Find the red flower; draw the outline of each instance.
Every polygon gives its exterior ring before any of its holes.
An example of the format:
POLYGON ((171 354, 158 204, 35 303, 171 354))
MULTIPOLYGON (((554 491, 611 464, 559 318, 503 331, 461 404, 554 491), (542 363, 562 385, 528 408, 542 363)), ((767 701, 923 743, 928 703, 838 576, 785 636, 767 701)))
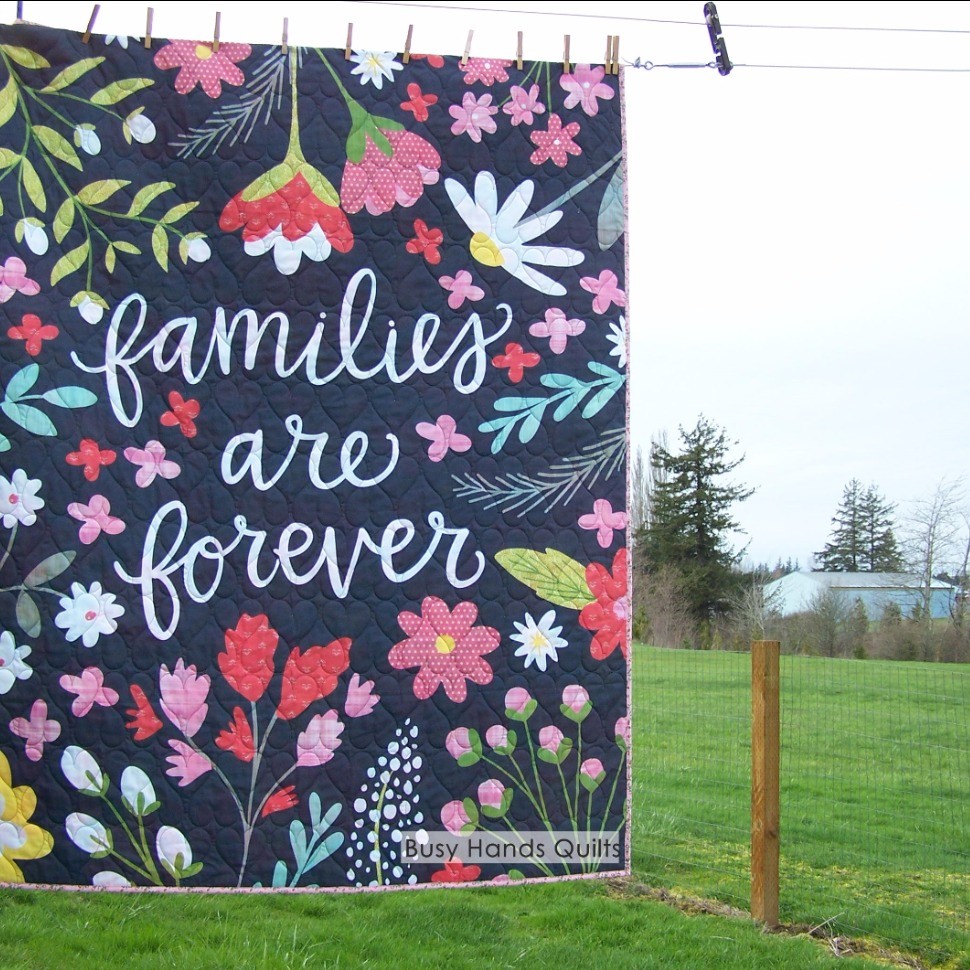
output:
POLYGON ((530 161, 535 165, 539 165, 550 159, 559 167, 564 167, 567 163, 567 155, 580 155, 583 150, 572 140, 580 132, 580 124, 573 121, 563 127, 559 116, 554 113, 549 116, 548 130, 544 131, 535 130, 531 131, 529 137, 537 147, 530 157, 530 161))
POLYGON ((178 94, 189 94, 198 84, 210 98, 217 99, 222 93, 222 82, 236 86, 243 83, 245 76, 236 64, 251 55, 251 45, 240 43, 220 43, 218 52, 213 51, 212 42, 190 41, 172 41, 158 51, 154 58, 155 65, 161 69, 180 68, 174 84, 178 94))
POLYGON ((223 750, 229 751, 242 761, 248 763, 252 761, 255 755, 255 746, 250 725, 242 709, 237 706, 233 712, 233 719, 229 726, 220 732, 216 739, 216 745, 223 750))
POLYGON ((27 353, 32 356, 36 356, 41 352, 43 340, 52 340, 58 336, 59 330, 56 326, 43 324, 39 317, 34 314, 24 314, 21 326, 13 326, 8 329, 7 334, 9 338, 24 340, 27 353))
POLYGON ((78 451, 67 454, 65 459, 68 464, 76 466, 84 465, 84 477, 89 481, 94 481, 98 479, 101 467, 112 464, 116 458, 116 452, 112 450, 101 450, 97 442, 92 439, 86 438, 81 440, 78 451))
POLYGON ((624 657, 628 654, 627 633, 627 621, 630 614, 630 606, 627 582, 627 549, 621 548, 615 555, 611 574, 604 566, 595 563, 586 567, 586 580, 590 590, 596 601, 585 606, 581 611, 579 621, 584 628, 595 632, 591 645, 591 655, 598 660, 604 660, 619 646, 624 657))
POLYGON ((260 818, 264 818, 273 813, 287 810, 297 805, 299 800, 295 793, 295 786, 291 785, 280 789, 267 799, 260 814, 260 818))
POLYGON ((142 741, 151 737, 163 727, 163 723, 156 715, 142 688, 133 683, 130 688, 135 707, 127 709, 125 713, 131 718, 126 727, 134 732, 134 740, 142 741))
POLYGON ((266 615, 253 616, 242 614, 235 628, 225 632, 225 651, 217 656, 218 667, 230 686, 248 700, 254 702, 264 694, 274 673, 273 657, 279 641, 278 633, 270 626, 266 615))
POLYGON ((429 264, 435 265, 441 262, 441 255, 438 249, 444 239, 442 230, 435 228, 431 230, 423 220, 417 219, 414 222, 415 238, 408 241, 405 248, 409 252, 415 254, 422 254, 429 264))
POLYGON ((426 59, 429 65, 433 68, 439 69, 444 66, 444 58, 439 55, 420 54, 412 53, 410 56, 411 60, 421 60, 426 59))
POLYGON ((457 883, 473 881, 479 879, 482 869, 476 865, 464 865, 459 858, 444 864, 444 868, 433 873, 430 881, 445 883, 457 883))
POLYGON ((401 103, 400 107, 404 110, 413 112, 416 121, 426 121, 429 116, 428 107, 438 102, 438 96, 433 94, 425 95, 417 83, 409 83, 407 90, 410 100, 401 103))
POLYGON ((292 650, 284 669, 280 703, 276 713, 285 720, 290 720, 302 713, 311 703, 328 695, 336 686, 338 676, 346 670, 349 664, 349 652, 352 641, 348 638, 341 638, 333 641, 325 647, 313 645, 303 654, 297 646, 292 650))
POLYGON ((395 644, 387 656, 394 669, 420 667, 413 684, 414 695, 420 699, 430 698, 439 685, 443 685, 447 696, 454 702, 463 702, 467 695, 466 679, 483 686, 491 682, 494 672, 482 656, 495 650, 500 642, 500 633, 492 627, 473 625, 478 616, 478 608, 471 602, 460 602, 452 612, 440 598, 430 596, 423 599, 421 616, 403 610, 397 621, 409 638, 395 644))
POLYGON ((520 344, 513 342, 506 345, 505 354, 495 356, 492 360, 493 365, 499 368, 509 368, 509 378, 514 383, 520 382, 524 375, 524 368, 533 367, 540 363, 541 359, 539 353, 525 352, 520 344))
POLYGON ((178 391, 171 391, 167 399, 171 410, 161 414, 161 423, 166 426, 178 426, 185 437, 190 438, 197 436, 197 429, 194 420, 200 413, 200 406, 197 400, 191 399, 184 399, 178 391))
POLYGON ((372 121, 369 126, 352 134, 348 146, 348 160, 344 170, 341 188, 341 199, 344 210, 353 214, 365 207, 372 216, 391 211, 395 203, 405 207, 411 207, 422 197, 425 185, 435 184, 439 179, 440 155, 431 144, 416 134, 402 130, 389 130, 382 128, 372 121))

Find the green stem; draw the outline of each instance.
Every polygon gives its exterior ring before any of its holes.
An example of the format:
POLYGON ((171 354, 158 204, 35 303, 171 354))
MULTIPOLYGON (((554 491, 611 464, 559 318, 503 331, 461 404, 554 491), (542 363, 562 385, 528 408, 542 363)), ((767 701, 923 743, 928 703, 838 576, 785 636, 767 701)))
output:
POLYGON ((570 802, 568 788, 562 768, 561 763, 557 763, 557 768, 561 782, 566 806, 574 832, 578 837, 578 822, 576 816, 573 811, 572 806, 570 802))
POLYGON ((0 562, 0 570, 5 565, 11 553, 12 547, 18 531, 20 522, 19 520, 15 520, 6 549, 0 562))
POLYGON ((599 832, 600 836, 604 832, 618 785, 619 780, 623 772, 626 756, 626 749, 621 753, 621 759, 619 763, 612 787, 604 812, 603 819, 599 832))
POLYGON ((122 815, 110 801, 105 794, 98 795, 114 816, 126 834, 133 849, 138 855, 146 869, 154 870, 155 867, 147 848, 143 851, 140 844, 136 839, 134 834, 122 815))
POLYGON ((383 885, 383 874, 382 859, 380 847, 380 822, 382 815, 384 799, 390 783, 390 773, 388 779, 382 786, 376 808, 376 818, 374 824, 374 850, 377 854, 376 863, 376 876, 378 885, 383 885))
MULTIPOLYGON (((535 71, 537 80, 541 69, 541 62, 534 62, 532 68, 531 66, 521 80, 519 86, 524 90, 526 85, 531 79, 534 70, 535 71)), ((507 103, 512 100, 511 92, 507 97, 497 104, 496 107, 501 108, 507 103)))
MULTIPOLYGON (((534 860, 530 863, 534 865, 550 877, 556 875, 545 863, 538 860, 534 860)), ((509 829, 516 837, 520 843, 525 844, 524 840, 518 831, 514 827, 505 815, 503 820, 509 829)), ((482 831, 490 831, 483 828, 482 831)), ((494 834, 498 837, 497 833, 489 833, 494 834)), ((512 844, 507 842, 504 844, 512 844)))
POLYGON ((551 76, 551 67, 550 62, 546 62, 545 68, 546 72, 547 100, 547 111, 551 114, 553 110, 551 76))
POLYGON ((155 878, 146 870, 125 857, 112 848, 108 853, 112 857, 127 866, 132 870, 142 876, 148 881, 160 886, 164 884, 159 879, 155 878))
POLYGON ((569 200, 583 191, 597 180, 610 168, 620 161, 623 151, 618 152, 593 173, 580 182, 573 186, 569 190, 537 212, 536 217, 549 214, 569 200))
POLYGON ((531 790, 521 770, 516 762, 510 758, 511 763, 516 769, 517 775, 514 775, 497 762, 483 755, 481 760, 494 767, 501 772, 508 778, 523 792, 538 813, 541 811, 539 803, 533 795, 531 790))
POLYGON ((579 780, 581 771, 582 759, 582 726, 580 721, 577 725, 577 751, 576 772, 574 782, 574 796, 575 814, 578 821, 580 811, 579 806, 579 780))
POLYGON ((341 81, 339 76, 320 49, 315 49, 315 52, 331 75, 340 92, 348 106, 348 108, 352 105, 357 105, 356 101, 349 93, 341 81))
POLYGON ((294 764, 281 775, 259 803, 254 814, 253 825, 255 825, 255 821, 268 801, 279 789, 283 787, 283 783, 297 768, 299 764, 294 764))
POLYGON ((538 795, 540 801, 542 818, 546 825, 551 828, 547 810, 542 790, 542 786, 539 774, 534 743, 527 725, 523 725, 525 729, 525 733, 530 753, 530 757, 538 795))
POLYGON ((148 845, 143 816, 139 815, 138 822, 139 836, 144 853, 143 857, 148 867, 153 874, 158 885, 162 885, 162 880, 153 859, 148 845))

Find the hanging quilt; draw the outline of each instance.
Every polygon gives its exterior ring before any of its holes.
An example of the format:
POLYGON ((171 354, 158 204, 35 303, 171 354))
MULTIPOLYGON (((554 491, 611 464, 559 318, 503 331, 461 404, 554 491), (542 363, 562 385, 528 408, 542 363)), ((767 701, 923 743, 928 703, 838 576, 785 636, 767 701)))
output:
POLYGON ((98 887, 237 888, 371 887, 569 877, 625 871, 628 768, 627 362, 620 81, 597 66, 412 55, 241 44, 100 37, 17 24, 0 29, 0 882, 98 887))

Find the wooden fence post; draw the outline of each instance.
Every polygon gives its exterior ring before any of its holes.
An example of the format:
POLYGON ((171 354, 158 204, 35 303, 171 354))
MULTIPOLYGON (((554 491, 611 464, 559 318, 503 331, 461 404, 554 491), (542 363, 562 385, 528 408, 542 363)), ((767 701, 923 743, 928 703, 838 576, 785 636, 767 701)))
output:
POLYGON ((751 645, 752 665, 752 765, 751 788, 751 915, 769 927, 777 926, 779 913, 780 741, 779 690, 780 641, 753 641, 751 645))

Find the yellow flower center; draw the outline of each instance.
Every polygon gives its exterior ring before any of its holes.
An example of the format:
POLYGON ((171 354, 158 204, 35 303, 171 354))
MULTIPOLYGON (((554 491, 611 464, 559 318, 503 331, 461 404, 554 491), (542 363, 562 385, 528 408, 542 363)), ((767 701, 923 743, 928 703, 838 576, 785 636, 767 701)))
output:
POLYGON ((535 631, 532 636, 532 648, 537 651, 542 651, 547 649, 549 645, 549 640, 541 631, 535 631))
POLYGON ((483 232, 476 232, 473 236, 470 243, 470 251, 473 258, 486 266, 495 267, 504 265, 505 259, 498 246, 492 238, 483 232))
POLYGON ((213 56, 212 48, 206 45, 200 44, 195 47, 195 56, 200 60, 206 61, 213 56))
POLYGON ((437 637, 435 643, 435 647, 438 652, 445 655, 449 654, 456 649, 456 643, 453 637, 446 634, 442 634, 437 637))

